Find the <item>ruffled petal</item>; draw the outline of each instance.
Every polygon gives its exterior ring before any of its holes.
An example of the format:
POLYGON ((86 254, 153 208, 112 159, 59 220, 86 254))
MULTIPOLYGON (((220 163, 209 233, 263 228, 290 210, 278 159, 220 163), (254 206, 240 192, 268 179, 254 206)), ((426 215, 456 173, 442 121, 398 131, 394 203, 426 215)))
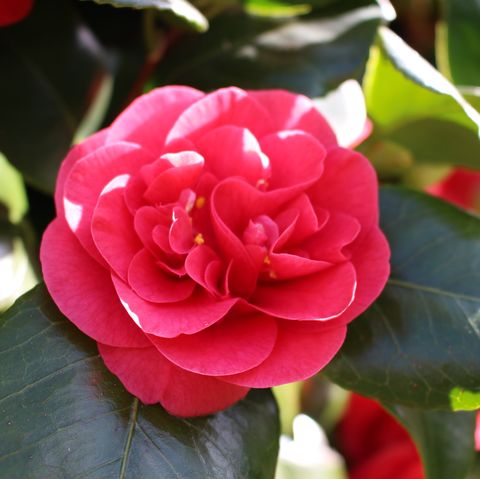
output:
POLYGON ((92 214, 101 192, 112 179, 120 175, 136 173, 143 165, 155 160, 150 154, 136 145, 127 143, 119 143, 111 145, 102 146, 89 155, 77 161, 71 169, 64 185, 64 198, 65 216, 68 224, 84 248, 96 259, 103 263, 92 238, 91 229, 92 214))
POLYGON ((201 137, 197 142, 197 150, 206 160, 206 170, 214 174, 217 178, 222 179, 234 176, 239 176, 245 179, 251 184, 255 186, 268 178, 270 171, 268 159, 262 152, 259 144, 255 137, 247 128, 243 128, 227 125, 210 131, 201 137))
POLYGON ((222 379, 233 384, 258 388, 265 388, 306 379, 314 375, 330 362, 343 343, 346 335, 346 327, 332 328, 322 328, 325 330, 313 333, 298 331, 293 327, 285 325, 283 321, 279 321, 277 339, 273 350, 266 360, 256 367, 243 373, 227 376, 222 376, 222 379))
POLYGON ((328 209, 331 212, 343 213, 355 218, 360 222, 363 231, 368 232, 372 226, 378 223, 378 183, 375 171, 370 163, 364 156, 357 152, 341 148, 335 148, 330 151, 326 158, 324 173, 318 182, 312 187, 308 193, 314 206, 328 209))
POLYGON ((122 303, 132 317, 141 327, 144 332, 161 337, 172 338, 182 334, 194 334, 212 325, 224 317, 237 301, 236 299, 216 300, 203 290, 198 287, 189 298, 183 301, 172 303, 154 303, 146 301, 139 297, 127 284, 117 277, 112 276, 113 283, 122 303))
POLYGON ((121 175, 112 180, 103 191, 93 212, 91 227, 92 236, 96 246, 104 259, 119 276, 126 280, 130 263, 137 252, 142 249, 142 245, 134 230, 133 217, 126 206, 124 198, 124 188, 129 179, 128 175, 121 175))
POLYGON ((64 207, 63 203, 64 189, 64 184, 72 168, 78 160, 85 157, 103 145, 108 131, 104 129, 90 136, 78 144, 73 146, 62 163, 59 170, 56 182, 55 195, 55 204, 57 216, 64 218, 64 207))
POLYGON ((167 303, 181 301, 190 297, 195 287, 195 282, 188 278, 182 279, 176 278, 158 267, 154 258, 146 249, 142 249, 134 257, 128 269, 128 282, 134 291, 144 300, 156 303, 167 303))
POLYGON ((302 95, 295 94, 282 90, 265 90, 261 91, 248 91, 249 95, 260 103, 268 112, 273 123, 273 131, 288 130, 300 130, 309 133, 320 141, 327 149, 337 145, 337 140, 333 130, 325 119, 319 112, 312 101, 308 98, 302 95))
POLYGON ((170 86, 156 89, 139 97, 134 101, 119 115, 109 128, 106 143, 111 143, 121 141, 130 141, 143 146, 153 154, 157 155, 161 153, 165 143, 165 139, 170 129, 183 111, 204 96, 204 93, 189 87, 179 86, 170 86))
POLYGON ((259 310, 277 317, 295 320, 307 320, 312 319, 320 321, 329 320, 342 314, 352 302, 355 296, 356 282, 355 270, 351 263, 345 263, 328 268, 321 272, 297 279, 286 281, 281 281, 269 283, 260 283, 249 301, 252 306, 259 310))
POLYGON ((181 138, 185 138, 195 142, 208 131, 226 125, 248 128, 257 138, 263 136, 266 132, 271 131, 271 120, 265 109, 244 91, 235 87, 229 87, 212 92, 191 106, 182 113, 168 135, 166 142, 168 144, 181 138))
POLYGON ((205 415, 220 411, 228 407, 244 397, 248 393, 248 388, 228 384, 214 378, 191 373, 175 366, 154 348, 143 349, 115 348, 102 344, 98 344, 99 351, 108 369, 117 375, 128 391, 139 398, 143 403, 148 404, 160 403, 172 415, 183 417, 189 417, 205 415))
POLYGON ((301 131, 283 131, 269 135, 261 140, 261 147, 263 151, 269 158, 271 167, 271 176, 269 180, 269 189, 274 189, 299 185, 309 186, 321 177, 323 170, 323 166, 326 155, 326 149, 311 135, 301 131))
POLYGON ((151 337, 152 343, 171 361, 183 369, 193 372, 210 376, 240 373, 259 365, 270 355, 274 346, 277 334, 276 320, 263 314, 240 316, 232 314, 221 322, 193 335, 182 335, 173 339, 166 339, 151 337))
POLYGON ((53 299, 61 311, 83 332, 97 341, 113 346, 126 347, 145 347, 151 344, 142 332, 135 324, 123 308, 112 284, 109 273, 96 263, 83 249, 69 229, 68 225, 58 218, 49 225, 44 234, 41 246, 40 256, 45 283, 53 299))

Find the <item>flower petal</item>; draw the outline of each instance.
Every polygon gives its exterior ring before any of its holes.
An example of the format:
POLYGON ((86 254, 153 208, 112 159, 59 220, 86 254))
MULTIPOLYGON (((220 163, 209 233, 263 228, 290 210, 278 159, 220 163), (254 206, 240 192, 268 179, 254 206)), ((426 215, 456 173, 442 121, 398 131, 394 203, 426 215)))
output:
POLYGON ((216 300, 203 290, 198 287, 189 298, 183 301, 172 303, 154 303, 146 301, 139 297, 127 284, 117 277, 111 276, 116 290, 125 307, 131 316, 141 327, 144 332, 161 337, 172 338, 182 334, 194 334, 212 325, 224 317, 237 301, 236 299, 216 300))
POLYGON ((155 348, 141 349, 113 348, 99 343, 99 351, 108 369, 118 376, 128 391, 139 398, 144 404, 160 403, 170 414, 183 417, 199 416, 213 413, 226 408, 244 397, 250 389, 228 384, 214 378, 199 375, 180 369, 165 358, 155 348))
POLYGON ((273 349, 277 334, 277 325, 274 319, 265 315, 257 313, 252 315, 240 315, 231 314, 221 322, 193 335, 182 335, 173 339, 167 339, 151 337, 152 343, 171 361, 183 369, 193 372, 210 376, 215 376, 239 373, 257 366, 267 358, 273 349))
POLYGON ((268 111, 273 122, 273 131, 288 130, 300 130, 309 133, 319 140, 327 149, 337 145, 337 140, 334 132, 324 117, 320 114, 312 100, 305 96, 292 93, 282 90, 264 90, 262 91, 248 91, 249 95, 256 100, 268 111))
POLYGON ((88 137, 80 143, 73 146, 62 163, 57 176, 55 192, 55 204, 57 216, 63 217, 64 213, 63 199, 64 191, 64 184, 72 168, 78 160, 85 157, 104 144, 107 133, 106 128, 88 137))
POLYGON ((171 86, 156 89, 139 97, 117 117, 108 130, 106 143, 111 143, 119 141, 130 141, 143 146, 153 154, 157 155, 161 153, 169 130, 184 110, 204 96, 204 93, 189 87, 181 86, 171 86))
POLYGON ((271 167, 271 176, 268 183, 270 189, 274 189, 299 185, 309 186, 321 177, 324 168, 323 164, 326 156, 326 151, 322 144, 311 135, 301 131, 283 131, 269 135, 261 140, 261 147, 263 151, 269 158, 271 167))
POLYGON ((261 150, 258 142, 253 134, 247 128, 243 128, 227 125, 215 129, 205 134, 196 142, 197 150, 206 160, 206 170, 214 174, 217 178, 222 179, 234 176, 239 176, 246 179, 249 183, 255 186, 261 181, 266 179, 269 175, 270 170, 268 160, 261 150))
POLYGON ((103 263, 92 238, 91 229, 92 214, 101 192, 112 179, 120 175, 135 173, 145 164, 151 162, 154 158, 147 152, 136 145, 127 143, 118 143, 101 147, 79 161, 72 167, 64 186, 64 198, 65 216, 68 224, 83 246, 93 257, 103 263))
POLYGON ((42 241, 40 255, 44 279, 51 296, 61 311, 66 316, 84 333, 96 340, 113 346, 130 347, 144 347, 151 345, 149 341, 128 315, 121 304, 111 282, 109 274, 85 252, 65 222, 57 218, 49 226, 45 232, 42 241))
POLYGON ((134 291, 144 300, 156 303, 167 303, 180 301, 190 297, 195 287, 195 282, 189 279, 178 279, 167 273, 158 267, 155 258, 145 249, 141 249, 134 257, 130 264, 128 271, 128 282, 134 291))
POLYGON ((283 321, 278 321, 279 325, 277 339, 273 350, 266 360, 256 367, 243 373, 227 376, 222 376, 222 379, 233 384, 259 388, 265 388, 306 379, 315 374, 328 364, 343 344, 346 334, 346 327, 333 328, 325 328, 325 331, 314 333, 310 332, 296 331, 296 328, 285 325, 283 321))
POLYGON ((270 283, 260 283, 249 301, 254 308, 277 317, 295 320, 305 320, 312 319, 322 321, 331 319, 343 313, 354 300, 356 285, 356 276, 354 266, 350 263, 344 263, 329 268, 321 272, 297 279, 270 283))
POLYGON ((128 175, 123 175, 115 178, 109 183, 100 196, 93 213, 91 226, 92 236, 96 246, 103 257, 114 271, 121 277, 126 280, 130 263, 137 252, 143 247, 135 231, 133 225, 134 220, 125 203, 124 194, 124 188, 129 179, 128 175))
POLYGON ((257 137, 261 136, 271 129, 271 120, 264 108, 244 91, 235 87, 229 87, 212 92, 191 106, 182 113, 168 135, 166 142, 168 144, 181 138, 185 138, 195 142, 206 132, 225 125, 237 126, 247 128, 257 137))

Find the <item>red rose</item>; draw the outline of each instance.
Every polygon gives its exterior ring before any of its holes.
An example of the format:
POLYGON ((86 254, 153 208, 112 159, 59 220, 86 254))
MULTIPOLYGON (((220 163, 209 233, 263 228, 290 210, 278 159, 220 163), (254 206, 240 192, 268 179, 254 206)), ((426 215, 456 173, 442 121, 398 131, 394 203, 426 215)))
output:
POLYGON ((18 22, 29 14, 33 6, 33 0, 0 0, 0 27, 7 26, 18 22))
POLYGON ((350 479, 389 479, 400 477, 404 479, 424 479, 422 464, 414 444, 402 426, 376 402, 356 394, 352 394, 345 414, 337 429, 339 446, 348 463, 350 479))
POLYGON ((107 367, 119 377, 127 389, 146 403, 160 402, 169 412, 182 416, 207 414, 225 408, 244 396, 251 387, 262 388, 307 378, 325 366, 343 344, 347 323, 361 313, 379 294, 389 274, 389 248, 378 226, 377 183, 375 173, 367 160, 358 153, 339 147, 330 127, 308 98, 282 91, 245 92, 234 87, 207 94, 187 87, 162 87, 139 98, 106 129, 73 148, 61 166, 56 189, 57 216, 44 235, 40 256, 47 288, 62 312, 84 332, 96 340, 107 367))

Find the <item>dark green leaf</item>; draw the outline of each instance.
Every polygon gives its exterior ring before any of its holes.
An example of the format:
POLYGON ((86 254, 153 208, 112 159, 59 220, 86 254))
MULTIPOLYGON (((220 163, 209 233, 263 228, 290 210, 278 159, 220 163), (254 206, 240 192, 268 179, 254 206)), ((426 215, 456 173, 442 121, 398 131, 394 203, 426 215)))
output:
POLYGON ((37 0, 33 12, 23 21, 9 28, 2 28, 0 32, 0 69, 2 73, 0 80, 0 149, 17 168, 37 187, 46 191, 52 191, 59 163, 70 146, 77 127, 95 96, 99 85, 106 74, 104 54, 92 34, 77 16, 73 2, 62 0, 37 0))
POLYGON ((208 33, 199 38, 188 37, 169 50, 157 73, 157 81, 162 84, 188 84, 204 90, 210 90, 224 86, 234 85, 246 88, 284 88, 314 97, 320 96, 350 77, 358 78, 362 75, 368 52, 380 20, 380 10, 377 6, 372 5, 356 9, 331 18, 308 16, 296 19, 277 21, 240 14, 225 14, 215 19, 208 33))
POLYGON ((465 479, 472 465, 475 456, 474 445, 475 412, 422 411, 400 406, 387 406, 388 409, 400 420, 410 433, 417 445, 423 461, 425 472, 425 479, 465 479))
POLYGON ((107 371, 97 352, 95 343, 81 333, 61 315, 43 286, 39 286, 18 301, 0 320, 0 400, 2 440, 0 444, 0 468, 3 476, 13 479, 98 478, 111 477, 153 479, 231 478, 268 479, 273 477, 278 446, 279 425, 276 405, 269 390, 253 391, 243 401, 223 412, 208 417, 186 420, 170 416, 159 406, 143 406, 125 390, 116 378, 107 371))
POLYGON ((461 85, 480 86, 480 2, 477 0, 443 0, 446 34, 444 47, 447 52, 441 53, 446 55, 448 72, 455 83, 461 85))
POLYGON ((480 220, 442 201, 424 194, 397 188, 384 188, 381 194, 381 226, 389 241, 392 253, 390 278, 382 295, 364 314, 349 325, 347 339, 339 354, 325 370, 328 377, 342 386, 389 403, 399 403, 407 406, 459 410, 466 409, 471 410, 480 407, 480 266, 480 220))
POLYGON ((202 32, 208 30, 208 22, 202 13, 189 2, 186 0, 92 0, 99 4, 109 4, 118 7, 126 7, 138 9, 153 9, 163 13, 166 13, 174 16, 186 23, 196 30, 202 32))

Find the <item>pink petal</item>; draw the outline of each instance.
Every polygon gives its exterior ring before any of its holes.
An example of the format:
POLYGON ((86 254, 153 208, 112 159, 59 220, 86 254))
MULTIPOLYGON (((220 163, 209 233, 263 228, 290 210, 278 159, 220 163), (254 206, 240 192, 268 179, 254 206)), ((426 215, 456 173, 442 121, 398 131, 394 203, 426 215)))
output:
POLYGON ((360 222, 363 231, 368 231, 373 225, 378 223, 378 183, 375 171, 369 161, 359 153, 341 148, 336 148, 329 151, 325 163, 325 170, 321 178, 311 189, 308 193, 314 206, 328 209, 331 213, 336 212, 346 214, 355 218, 360 222))
POLYGON ((229 384, 211 377, 203 376, 185 371, 172 364, 154 348, 141 349, 114 348, 98 343, 99 351, 108 369, 117 375, 128 391, 139 398, 144 404, 160 403, 170 414, 183 417, 199 416, 213 413, 223 410, 244 397, 249 389, 229 384))
POLYGON ((179 279, 172 276, 161 270, 156 264, 156 260, 146 249, 142 249, 134 257, 130 264, 128 271, 128 282, 133 290, 144 300, 156 303, 167 303, 180 301, 190 297, 195 286, 194 280, 186 279, 179 279))
POLYGON ((69 174, 71 169, 79 159, 83 158, 91 153, 104 144, 107 132, 107 130, 102 130, 85 139, 80 143, 72 147, 61 165, 57 176, 55 192, 55 203, 57 216, 63 217, 64 213, 63 204, 64 184, 69 174))
POLYGON ((321 230, 306 241, 303 246, 313 259, 331 262, 342 262, 351 257, 345 254, 344 248, 356 239, 361 229, 359 222, 354 218, 344 214, 338 213, 332 213, 325 225, 321 230))
POLYGON ((125 311, 120 302, 111 282, 109 273, 96 263, 83 249, 64 221, 58 218, 49 225, 43 237, 40 254, 44 279, 51 296, 61 311, 83 332, 94 339, 113 346, 132 347, 147 347, 150 343, 142 332, 135 324, 125 311))
POLYGON ((286 279, 292 279, 311 274, 324 270, 333 265, 332 263, 314 260, 297 255, 284 253, 280 254, 272 253, 269 256, 269 263, 268 267, 270 271, 274 272, 275 279, 281 280, 286 279))
POLYGON ((351 251, 351 261, 355 268, 357 279, 357 288, 354 301, 342 315, 332 321, 336 324, 346 324, 358 316, 367 309, 380 294, 386 284, 390 271, 390 249, 387 241, 384 235, 378 227, 374 227, 362 240, 355 242, 355 250, 351 251))
POLYGON ((475 439, 475 449, 480 452, 480 411, 478 412, 477 413, 476 420, 475 439))
POLYGON ((269 174, 269 168, 268 159, 263 155, 257 140, 247 128, 243 128, 227 125, 208 132, 197 141, 197 150, 206 160, 206 169, 214 174, 217 178, 222 179, 234 176, 239 176, 244 178, 251 184, 255 186, 258 182, 267 178, 269 174))
POLYGON ((113 283, 120 298, 129 313, 141 327, 144 332, 162 337, 171 338, 183 334, 192 334, 207 328, 224 317, 237 301, 236 299, 216 300, 203 290, 198 287, 189 298, 183 301, 172 303, 154 303, 143 300, 125 283, 117 277, 112 276, 113 283))
POLYGON ((271 130, 271 121, 266 111, 252 98, 244 91, 235 87, 231 87, 218 90, 205 96, 182 113, 168 135, 166 142, 167 144, 180 138, 185 138, 195 142, 206 132, 225 125, 247 128, 257 137, 261 136, 271 130))
POLYGON ((153 161, 153 157, 136 145, 127 143, 118 143, 101 147, 89 155, 78 161, 72 168, 64 186, 64 196, 65 216, 68 224, 83 246, 93 257, 103 263, 92 238, 91 229, 92 214, 100 194, 106 185, 114 178, 120 175, 134 173, 140 169, 143 165, 153 161))
POLYGON ((309 186, 319 179, 323 171, 323 166, 326 155, 326 150, 319 141, 309 134, 301 131, 281 131, 268 136, 262 139, 261 144, 261 148, 270 160, 271 170, 271 176, 269 180, 269 189, 274 189, 299 185, 309 186))
POLYGON ((219 293, 218 289, 221 271, 223 269, 222 264, 217 255, 211 248, 205 245, 198 245, 190 251, 185 261, 185 266, 187 274, 200 285, 212 293, 219 293), (212 266, 220 264, 220 266, 212 266))
POLYGON ((316 108, 312 100, 302 95, 295 94, 281 90, 264 90, 262 91, 248 91, 249 95, 259 102, 268 112, 273 122, 273 131, 288 130, 300 130, 309 133, 321 142, 327 149, 337 145, 337 140, 334 132, 328 123, 316 108))
POLYGON ((193 335, 182 335, 174 339, 150 338, 154 345, 171 361, 183 369, 197 373, 212 376, 240 373, 257 366, 268 357, 274 346, 277 334, 277 325, 274 319, 262 314, 255 314, 246 316, 231 315, 221 322, 193 335))
POLYGON ((296 331, 295 327, 285 326, 283 322, 279 322, 278 334, 274 349, 267 359, 258 366, 243 373, 222 377, 222 379, 230 383, 248 387, 265 388, 307 379, 315 374, 328 364, 338 351, 343 343, 346 335, 346 327, 330 328, 316 333, 296 331))
POLYGON ((170 129, 183 111, 204 96, 203 92, 185 86, 171 86, 156 89, 138 98, 127 107, 117 118, 109 128, 106 143, 111 143, 119 141, 129 141, 137 143, 156 155, 160 154, 165 143, 165 139, 170 129))
POLYGON ((109 183, 100 196, 92 217, 91 229, 94 242, 100 253, 114 271, 121 277, 126 279, 130 263, 135 255, 143 247, 135 232, 133 224, 133 218, 125 204, 124 195, 124 187, 128 180, 128 176, 124 175, 116 178, 109 183))
POLYGON ((158 245, 153 238, 153 232, 157 226, 164 226, 164 236, 168 239, 168 226, 170 226, 171 216, 166 214, 166 212, 151 206, 144 206, 137 210, 134 219, 134 228, 138 236, 143 244, 150 252, 156 256, 162 255, 162 252, 158 245))
POLYGON ((161 157, 179 164, 157 175, 145 192, 144 197, 153 204, 169 203, 178 201, 180 195, 183 190, 189 188, 193 189, 203 169, 204 163, 204 158, 195 152, 188 151, 186 152, 168 154, 161 157))
POLYGON ((328 320, 337 316, 344 312, 352 302, 355 296, 356 276, 354 267, 349 263, 344 263, 332 267, 321 272, 297 279, 272 283, 260 283, 249 301, 252 306, 259 310, 277 317, 296 320, 303 320, 314 319, 320 321, 328 320))
POLYGON ((181 254, 187 254, 191 249, 193 245, 193 231, 191 219, 185 209, 178 207, 173 207, 173 221, 168 234, 168 237, 171 249, 176 253, 181 254))

